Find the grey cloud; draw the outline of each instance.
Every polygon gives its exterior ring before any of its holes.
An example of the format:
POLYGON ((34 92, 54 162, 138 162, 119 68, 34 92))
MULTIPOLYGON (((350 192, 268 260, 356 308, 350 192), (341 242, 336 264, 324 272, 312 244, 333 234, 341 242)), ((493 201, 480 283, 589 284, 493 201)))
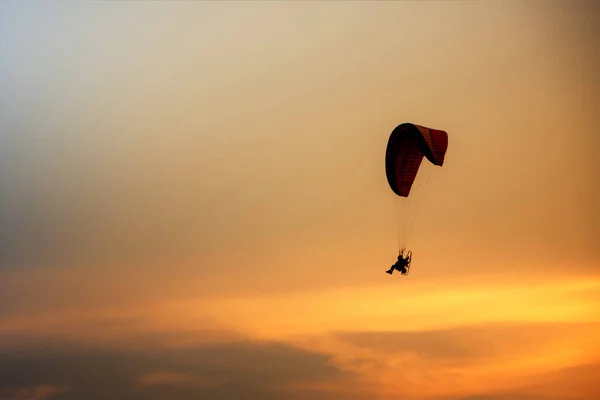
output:
POLYGON ((0 398, 17 393, 33 393, 35 388, 63 388, 52 393, 54 400, 146 399, 153 400, 174 399, 259 399, 264 400, 287 399, 342 399, 347 397, 313 390, 285 389, 285 385, 299 382, 308 383, 318 383, 342 379, 350 379, 351 375, 345 373, 328 364, 328 356, 309 352, 283 344, 264 342, 237 341, 225 343, 214 343, 188 348, 107 348, 59 343, 15 346, 12 351, 5 350, 0 359, 0 398), (154 384, 147 384, 152 377, 156 377, 154 384), (140 384, 142 378, 146 378, 146 384, 140 384))

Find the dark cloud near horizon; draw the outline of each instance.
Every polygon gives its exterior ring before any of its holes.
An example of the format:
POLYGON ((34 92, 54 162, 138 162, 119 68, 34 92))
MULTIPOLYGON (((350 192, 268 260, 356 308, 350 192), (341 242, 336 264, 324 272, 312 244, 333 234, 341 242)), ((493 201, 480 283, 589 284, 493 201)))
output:
POLYGON ((207 398, 216 400, 245 399, 277 400, 282 399, 346 399, 347 396, 312 390, 286 389, 286 385, 298 383, 315 384, 352 378, 352 374, 341 371, 328 363, 328 357, 279 343, 239 341, 235 342, 206 344, 189 348, 107 348, 59 343, 44 345, 19 346, 12 351, 4 351, 0 360, 0 398, 15 396, 19 393, 30 393, 36 388, 56 388, 56 392, 50 397, 54 400, 67 400, 142 399, 155 400, 207 398), (143 385, 139 379, 154 375, 166 374, 167 380, 143 385))
MULTIPOLYGON (((367 387, 360 392, 359 375, 342 370, 331 364, 329 355, 312 352, 282 343, 232 339, 225 342, 207 341, 203 344, 174 348, 161 345, 169 341, 161 335, 146 340, 122 342, 118 345, 95 345, 30 337, 26 340, 5 336, 12 345, 0 347, 0 399, 102 400, 116 398, 162 400, 176 398, 182 400, 203 398, 217 400, 249 399, 272 400, 351 400, 378 399, 367 387), (339 388, 340 392, 315 389, 321 385, 339 388), (348 394, 348 388, 355 388, 355 393, 348 394)), ((453 329, 425 332, 381 332, 361 332, 338 334, 339 338, 360 347, 397 355, 411 351, 430 365, 422 374, 434 377, 448 365, 469 370, 474 362, 493 363, 498 352, 514 349, 507 357, 524 357, 534 341, 578 341, 577 330, 590 332, 591 324, 563 324, 524 324, 520 326, 487 327, 491 334, 483 327, 453 329), (506 345, 497 347, 498 340, 506 345), (514 346, 514 340, 521 342, 514 346)), ((479 395, 426 398, 431 400, 589 400, 597 398, 598 390, 594 380, 600 370, 599 364, 587 364, 530 375, 525 374, 514 381, 514 385, 502 391, 483 391, 479 395)), ((402 382, 406 377, 400 374, 397 381, 402 382)), ((410 362, 401 368, 412 368, 410 362)))

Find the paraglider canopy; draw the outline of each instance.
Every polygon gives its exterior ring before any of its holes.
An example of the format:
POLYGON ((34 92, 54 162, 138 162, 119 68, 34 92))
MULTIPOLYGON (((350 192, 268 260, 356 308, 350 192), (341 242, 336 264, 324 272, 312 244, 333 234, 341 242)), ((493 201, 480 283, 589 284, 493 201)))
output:
POLYGON ((386 151, 385 164, 387 180, 393 192, 402 197, 408 197, 420 166, 424 157, 436 166, 442 166, 448 145, 448 136, 445 131, 437 130, 410 123, 403 123, 396 127, 390 135, 386 151))

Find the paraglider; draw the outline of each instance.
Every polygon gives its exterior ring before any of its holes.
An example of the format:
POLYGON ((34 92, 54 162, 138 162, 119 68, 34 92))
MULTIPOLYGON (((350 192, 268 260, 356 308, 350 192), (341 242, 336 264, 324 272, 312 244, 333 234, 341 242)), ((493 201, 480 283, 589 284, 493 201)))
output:
MULTIPOLYGON (((402 275, 408 275, 412 258, 412 250, 404 254, 416 215, 413 199, 419 196, 411 195, 411 190, 417 178, 417 174, 422 167, 423 158, 426 158, 434 166, 443 166, 448 144, 448 136, 446 131, 432 129, 411 123, 404 123, 397 126, 392 132, 388 140, 385 158, 385 167, 388 184, 401 203, 399 207, 404 209, 405 218, 398 221, 399 227, 399 251, 398 260, 386 273, 391 275, 395 269, 400 271, 402 275)), ((420 185, 421 192, 428 180, 425 176, 420 185)))
POLYGON ((404 256, 405 249, 401 249, 399 253, 397 262, 390 267, 391 268, 385 272, 391 275, 395 269, 403 275, 408 275, 410 268, 410 264, 412 260, 412 251, 410 251, 404 256))

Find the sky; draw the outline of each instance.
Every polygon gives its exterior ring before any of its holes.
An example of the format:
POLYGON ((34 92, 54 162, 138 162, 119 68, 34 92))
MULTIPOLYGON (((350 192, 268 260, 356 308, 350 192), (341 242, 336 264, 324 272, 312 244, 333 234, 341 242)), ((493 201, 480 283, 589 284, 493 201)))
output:
POLYGON ((38 2, 4 1, 0 3, 0 400, 140 399, 383 400, 585 400, 599 399, 600 349, 600 293, 598 128, 600 103, 598 1, 489 1, 173 2, 38 2), (403 121, 448 131, 449 145, 443 168, 422 164, 408 219, 396 218, 407 205, 392 193, 385 178, 384 157, 389 133, 403 121), (409 276, 384 273, 397 258, 398 232, 414 217, 408 244, 414 259, 409 276))

